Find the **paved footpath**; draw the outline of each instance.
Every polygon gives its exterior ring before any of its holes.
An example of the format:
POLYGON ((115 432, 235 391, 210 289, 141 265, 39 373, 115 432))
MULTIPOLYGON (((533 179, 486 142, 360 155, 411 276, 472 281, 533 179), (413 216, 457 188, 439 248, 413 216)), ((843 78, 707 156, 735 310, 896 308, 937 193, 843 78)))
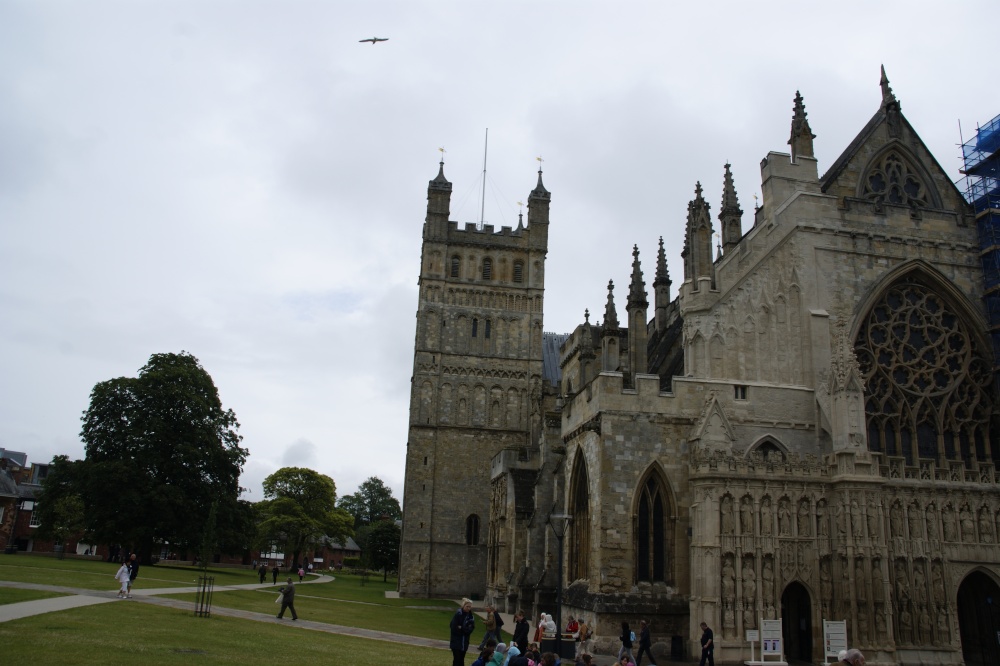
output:
MULTIPOLYGON (((0 605, 0 623, 46 613, 67 610, 90 605, 124 601, 117 597, 117 591, 90 590, 61 586, 4 581, 0 581, 0 587, 58 592, 69 596, 0 605)), ((215 615, 276 624, 293 625, 299 628, 341 635, 345 635, 447 650, 448 641, 304 620, 278 619, 275 615, 213 606, 211 612, 215 615)), ((171 587, 167 588, 143 589, 133 588, 131 600, 193 612, 195 603, 158 597, 156 595, 194 593, 198 587, 171 587)), ((267 584, 249 584, 215 587, 212 593, 225 591, 267 589, 275 586, 267 584)), ((313 574, 313 579, 296 585, 323 583, 333 581, 331 576, 313 574)))

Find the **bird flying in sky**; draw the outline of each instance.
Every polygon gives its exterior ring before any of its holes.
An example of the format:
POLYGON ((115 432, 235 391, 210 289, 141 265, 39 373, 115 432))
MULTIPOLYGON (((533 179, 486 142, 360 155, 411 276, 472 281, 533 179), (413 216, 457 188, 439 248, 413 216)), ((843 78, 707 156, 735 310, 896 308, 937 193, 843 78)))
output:
POLYGON ((371 38, 359 40, 359 43, 370 42, 374 45, 378 42, 388 41, 388 38, 382 38, 374 37, 371 38))

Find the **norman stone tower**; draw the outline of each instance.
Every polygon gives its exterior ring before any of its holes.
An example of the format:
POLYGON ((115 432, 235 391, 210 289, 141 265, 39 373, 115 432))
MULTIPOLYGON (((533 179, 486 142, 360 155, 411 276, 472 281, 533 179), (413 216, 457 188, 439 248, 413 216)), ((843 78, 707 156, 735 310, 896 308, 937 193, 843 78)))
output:
POLYGON ((490 460, 504 449, 526 451, 537 444, 541 426, 542 332, 544 264, 547 251, 550 193, 544 188, 540 169, 536 188, 529 194, 527 228, 519 215, 517 228, 467 224, 462 227, 449 219, 452 184, 444 177, 442 161, 438 176, 429 183, 427 214, 423 233, 404 497, 404 520, 399 588, 403 596, 483 596, 486 590, 487 538, 491 483, 490 460))

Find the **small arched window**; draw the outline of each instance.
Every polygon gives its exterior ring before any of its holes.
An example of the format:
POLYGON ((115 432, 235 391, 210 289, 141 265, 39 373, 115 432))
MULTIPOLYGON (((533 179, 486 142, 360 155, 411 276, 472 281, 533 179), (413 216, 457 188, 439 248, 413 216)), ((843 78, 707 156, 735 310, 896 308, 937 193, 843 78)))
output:
POLYGON ((473 546, 479 545, 479 534, 480 524, 479 517, 473 513, 466 519, 466 545, 473 546))
POLYGON ((482 275, 482 280, 492 280, 492 260, 488 258, 483 260, 482 275))
POLYGON ((523 262, 519 261, 515 261, 513 267, 513 281, 516 283, 521 283, 523 280, 523 262))
POLYGON ((472 322, 471 337, 475 338, 476 336, 477 338, 478 326, 478 320, 477 318, 473 318, 472 322))
POLYGON ((451 258, 450 273, 450 277, 454 278, 458 278, 460 273, 460 258, 456 255, 451 258))
POLYGON ((491 336, 491 320, 486 319, 488 320, 485 320, 485 324, 484 337, 488 340, 491 336))

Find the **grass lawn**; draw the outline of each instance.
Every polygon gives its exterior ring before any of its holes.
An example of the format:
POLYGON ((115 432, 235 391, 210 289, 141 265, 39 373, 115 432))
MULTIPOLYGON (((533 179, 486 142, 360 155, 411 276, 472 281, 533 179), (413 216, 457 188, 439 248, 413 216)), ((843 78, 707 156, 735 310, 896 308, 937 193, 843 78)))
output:
POLYGON ((380 664, 405 664, 409 666, 438 666, 450 662, 451 656, 448 651, 325 633, 298 628, 291 624, 275 625, 221 617, 197 618, 191 613, 140 603, 109 603, 27 618, 0 624, 0 643, 13 663, 41 663, 123 665, 148 664, 221 664, 260 665, 321 663, 380 664))
POLYGON ((0 605, 58 597, 67 596, 61 593, 13 588, 0 587, 0 605))
MULTIPOLYGON (((0 580, 4 580, 66 586, 96 590, 115 590, 119 586, 114 577, 120 565, 101 561, 70 559, 61 560, 50 557, 23 555, 0 555, 0 580)), ((194 586, 202 570, 194 567, 160 564, 149 566, 141 566, 134 588, 145 589, 178 586, 194 586)), ((208 569, 209 575, 215 576, 216 586, 258 582, 256 574, 248 569, 208 569)))

